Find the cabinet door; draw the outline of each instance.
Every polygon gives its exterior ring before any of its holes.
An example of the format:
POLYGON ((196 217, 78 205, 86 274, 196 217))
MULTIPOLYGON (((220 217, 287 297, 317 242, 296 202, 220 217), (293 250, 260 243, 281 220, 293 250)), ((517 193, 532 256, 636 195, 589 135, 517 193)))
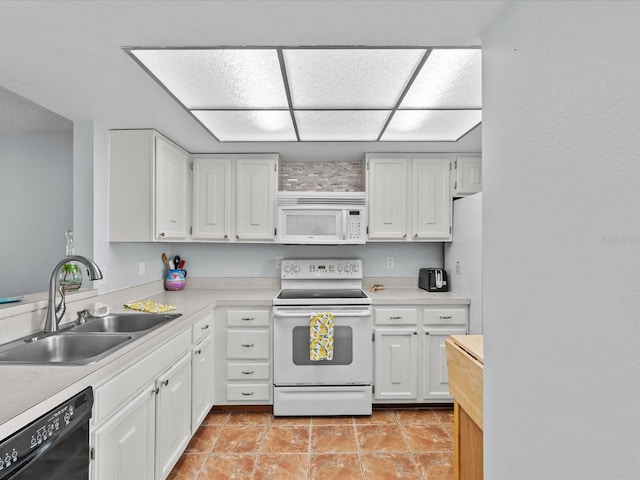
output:
POLYGON ((463 335, 467 332, 464 326, 456 328, 438 329, 434 328, 425 330, 423 338, 423 363, 422 367, 423 375, 423 397, 425 400, 434 399, 452 399, 451 395, 449 391, 447 363, 445 344, 446 339, 451 335, 463 335))
POLYGON ((214 379, 213 372, 213 343, 212 336, 208 335, 202 341, 192 348, 192 402, 191 425, 191 433, 194 434, 207 415, 213 404, 213 383, 214 379))
POLYGON ((454 195, 458 196, 474 194, 481 191, 482 187, 482 165, 481 156, 478 155, 456 156, 455 166, 454 195))
POLYGON ((97 480, 107 479, 114 480, 147 479, 154 479, 154 460, 155 398, 153 385, 149 385, 145 390, 128 403, 116 414, 92 433, 93 443, 95 451, 95 460, 92 464, 92 479, 97 480))
POLYGON ((369 211, 368 230, 368 238, 372 240, 384 239, 401 240, 407 237, 407 227, 408 203, 407 186, 408 164, 406 158, 381 158, 368 158, 368 207, 369 211))
POLYGON ((193 239, 228 240, 231 235, 231 202, 232 196, 231 183, 232 161, 230 156, 225 158, 197 158, 193 160, 193 228, 192 235, 193 239))
POLYGON ((450 158, 416 158, 412 159, 411 208, 411 237, 415 240, 451 240, 451 219, 452 201, 450 193, 450 158))
POLYGON ((395 329, 375 328, 375 366, 374 381, 375 391, 374 400, 417 400, 418 337, 416 328, 401 328, 395 329))
POLYGON ((277 155, 258 157, 254 156, 238 157, 236 161, 236 239, 241 240, 260 240, 275 241, 275 203, 277 188, 277 155))
POLYGON ((155 239, 160 240, 168 240, 185 239, 187 236, 189 215, 188 217, 189 159, 186 153, 162 137, 156 136, 155 141, 155 239))
POLYGON ((191 354, 187 353, 182 357, 164 374, 156 380, 157 395, 156 402, 156 479, 166 479, 185 449, 191 437, 191 373, 190 369, 191 361, 191 354))

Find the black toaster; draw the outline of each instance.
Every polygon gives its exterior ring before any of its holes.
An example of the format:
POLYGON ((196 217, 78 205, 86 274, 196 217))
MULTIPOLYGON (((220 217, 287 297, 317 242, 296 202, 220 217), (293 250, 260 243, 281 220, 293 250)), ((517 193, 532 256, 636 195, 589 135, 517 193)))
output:
POLYGON ((446 292, 449 290, 446 270, 439 268, 421 268, 419 271, 419 283, 418 285, 421 289, 432 292, 446 292))

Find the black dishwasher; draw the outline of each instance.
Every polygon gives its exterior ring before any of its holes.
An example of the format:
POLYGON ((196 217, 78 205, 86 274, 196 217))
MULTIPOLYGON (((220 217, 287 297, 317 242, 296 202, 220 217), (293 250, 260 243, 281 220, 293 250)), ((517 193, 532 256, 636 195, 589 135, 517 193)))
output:
POLYGON ((93 403, 93 389, 89 387, 0 442, 0 480, 21 480, 43 478, 50 480, 87 480, 89 476, 89 424, 93 403))

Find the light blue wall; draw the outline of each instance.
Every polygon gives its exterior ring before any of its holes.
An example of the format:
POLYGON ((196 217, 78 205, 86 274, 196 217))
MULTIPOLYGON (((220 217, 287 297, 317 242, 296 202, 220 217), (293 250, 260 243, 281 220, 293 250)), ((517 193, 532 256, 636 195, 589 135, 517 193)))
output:
POLYGON ((51 269, 65 254, 65 231, 73 226, 72 202, 73 194, 72 170, 73 166, 73 132, 57 133, 29 133, 0 135, 0 251, 4 257, 0 269, 0 297, 20 295, 46 290, 51 269))

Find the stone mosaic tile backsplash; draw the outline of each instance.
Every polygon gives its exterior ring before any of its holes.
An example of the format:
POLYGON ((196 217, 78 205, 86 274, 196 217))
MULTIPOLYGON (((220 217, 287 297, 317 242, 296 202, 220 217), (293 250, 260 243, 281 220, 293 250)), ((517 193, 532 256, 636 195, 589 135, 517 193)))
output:
POLYGON ((329 161, 313 162, 280 161, 279 191, 316 191, 339 192, 365 192, 364 167, 362 162, 329 161))

